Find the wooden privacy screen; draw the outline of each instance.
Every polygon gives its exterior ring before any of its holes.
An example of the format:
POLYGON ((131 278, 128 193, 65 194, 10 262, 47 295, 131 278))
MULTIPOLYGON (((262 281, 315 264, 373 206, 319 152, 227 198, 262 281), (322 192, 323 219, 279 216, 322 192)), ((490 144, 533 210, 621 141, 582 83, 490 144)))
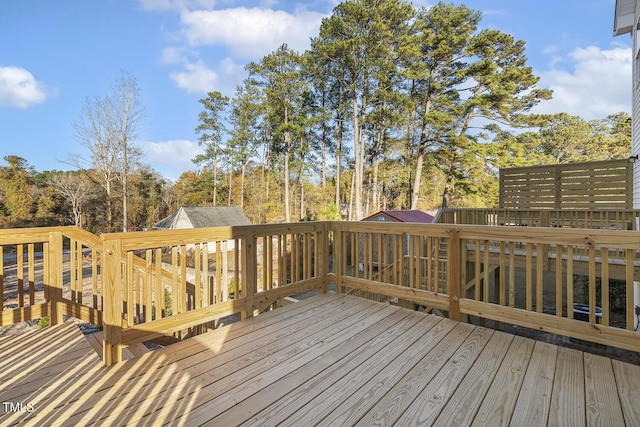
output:
POLYGON ((605 161, 500 169, 500 208, 525 209, 631 209, 633 205, 633 164, 626 159, 605 161))

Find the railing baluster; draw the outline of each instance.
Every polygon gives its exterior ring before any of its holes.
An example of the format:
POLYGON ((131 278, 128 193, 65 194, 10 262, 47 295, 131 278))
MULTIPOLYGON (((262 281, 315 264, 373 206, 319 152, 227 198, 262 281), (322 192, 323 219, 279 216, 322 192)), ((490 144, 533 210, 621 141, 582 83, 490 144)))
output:
POLYGON ((574 278, 573 280, 574 263, 573 246, 568 244, 567 251, 567 290, 567 316, 569 319, 573 319, 574 288, 574 278))
POLYGON ((601 274, 602 316, 602 324, 609 327, 610 315, 609 317, 610 312, 609 277, 609 248, 602 247, 600 251, 601 261, 601 274))
POLYGON ((165 303, 165 293, 163 285, 162 274, 162 248, 156 248, 155 253, 155 290, 154 294, 155 306, 155 313, 154 320, 160 319, 165 317, 166 306, 165 303))
POLYGON ((544 308, 543 305, 543 289, 544 267, 545 261, 547 261, 548 255, 546 250, 545 245, 538 243, 536 246, 536 312, 542 313, 544 308))
POLYGON ((407 244, 408 248, 407 247, 408 265, 408 280, 407 287, 414 287, 415 283, 415 241, 413 235, 406 235, 407 244))
POLYGON ((589 322, 595 324, 596 322, 596 269, 595 248, 593 245, 589 245, 588 250, 589 263, 588 272, 589 276, 588 279, 589 283, 588 287, 589 297, 588 296, 589 304, 589 322))
POLYGON ((515 242, 509 242, 509 307, 514 308, 515 306, 515 287, 516 283, 515 276, 515 242))
POLYGON ((481 270, 482 266, 481 259, 480 240, 475 240, 474 245, 475 245, 475 249, 474 253, 475 257, 474 264, 475 269, 474 276, 474 297, 476 301, 481 301, 481 270))
POLYGON ((632 331, 634 330, 635 313, 633 296, 634 294, 634 276, 635 264, 634 266, 636 250, 632 249, 627 249, 626 252, 626 301, 626 326, 627 330, 632 331))
POLYGON ((433 278, 433 265, 435 261, 436 271, 437 269, 439 260, 437 252, 433 250, 433 242, 434 238, 430 237, 426 237, 426 258, 427 262, 426 269, 426 290, 434 292, 439 292, 437 282, 434 283, 433 278))
POLYGON ((171 315, 179 313, 179 304, 178 289, 179 285, 178 256, 178 247, 174 245, 171 249, 171 272, 172 276, 171 299, 171 315))
POLYGON ((16 267, 17 283, 18 301, 18 305, 20 308, 24 307, 24 245, 20 244, 16 246, 16 261, 17 259, 16 267))
POLYGON ((506 273, 505 269, 506 263, 506 242, 502 241, 500 243, 500 251, 499 268, 498 272, 499 276, 499 282, 498 287, 499 293, 499 297, 497 300, 500 305, 504 306, 506 302, 506 273))
POLYGON ((526 311, 532 311, 532 289, 533 285, 532 280, 532 261, 533 243, 526 243, 526 265, 525 269, 526 279, 526 311))
POLYGON ((123 307, 127 326, 130 327, 134 325, 134 313, 135 295, 134 280, 135 276, 134 267, 134 255, 132 251, 128 251, 126 254, 126 264, 125 269, 126 273, 125 282, 124 302, 123 307))
POLYGON ((483 258, 483 281, 482 279, 483 285, 483 302, 489 302, 489 290, 490 292, 489 279, 490 268, 489 261, 490 249, 488 240, 484 240, 483 245, 483 251, 484 249, 483 258))
POLYGON ((71 301, 77 302, 77 265, 76 263, 77 259, 76 254, 77 250, 76 245, 77 243, 75 239, 70 239, 69 244, 70 271, 70 278, 69 282, 70 296, 71 301))
POLYGON ((187 262, 186 245, 180 245, 180 255, 179 259, 180 269, 180 280, 178 288, 178 293, 177 297, 178 303, 178 310, 176 314, 183 313, 187 311, 187 299, 190 297, 187 293, 187 279, 186 275, 187 269, 187 262))
POLYGON ((563 313, 563 262, 562 255, 563 257, 562 245, 558 244, 556 247, 556 255, 555 253, 556 260, 555 267, 556 273, 555 277, 556 283, 556 292, 555 296, 556 304, 556 309, 555 309, 557 317, 562 317, 563 313))
POLYGON ((32 243, 28 245, 28 272, 29 294, 29 305, 31 306, 35 305, 35 257, 34 244, 32 243))
POLYGON ((208 241, 203 243, 202 260, 202 274, 200 282, 201 290, 201 299, 199 303, 201 307, 210 306, 209 281, 209 245, 208 241))
MULTIPOLYGON (((223 251, 227 246, 220 242, 216 242, 216 271, 213 294, 214 294, 214 303, 220 303, 223 299, 223 269, 226 268, 226 263, 223 262, 223 251)), ((225 289, 227 284, 225 279, 225 289)), ((224 299, 228 299, 228 297, 224 299)))

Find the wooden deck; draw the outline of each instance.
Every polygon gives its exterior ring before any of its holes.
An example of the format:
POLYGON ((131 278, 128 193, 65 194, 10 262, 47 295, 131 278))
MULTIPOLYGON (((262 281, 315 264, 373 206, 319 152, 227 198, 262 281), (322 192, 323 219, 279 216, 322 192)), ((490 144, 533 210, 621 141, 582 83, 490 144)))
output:
POLYGON ((0 402, 22 402, 23 412, 11 412, 0 406, 0 426, 24 422, 33 425, 83 425, 90 424, 129 425, 330 425, 571 425, 640 425, 640 366, 633 365, 508 334, 342 294, 324 294, 104 368, 90 344, 70 322, 44 331, 0 340, 0 402))

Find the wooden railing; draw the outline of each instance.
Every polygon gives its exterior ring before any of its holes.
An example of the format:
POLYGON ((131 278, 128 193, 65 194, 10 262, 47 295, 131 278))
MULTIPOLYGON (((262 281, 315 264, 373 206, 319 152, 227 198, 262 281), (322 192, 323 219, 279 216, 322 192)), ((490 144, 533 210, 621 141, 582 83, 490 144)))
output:
POLYGON ((104 347, 104 362, 109 364, 120 360, 122 347, 163 335, 179 333, 192 334, 200 332, 222 317, 240 313, 243 318, 250 317, 279 303, 283 298, 315 288, 325 289, 327 281, 327 223, 303 223, 298 224, 231 227, 207 229, 110 234, 103 236, 105 259, 105 294, 112 303, 104 307, 105 340, 104 347), (145 262, 136 264, 138 257, 145 262))
MULTIPOLYGON (((287 297, 315 289, 323 293, 330 287, 383 301, 393 298, 443 313, 453 319, 478 321, 485 319, 514 324, 636 351, 640 350, 640 335, 635 333, 634 281, 640 281, 640 241, 637 231, 600 229, 568 229, 564 228, 356 222, 313 222, 293 224, 249 226, 190 230, 110 234, 96 237, 74 227, 0 231, 0 246, 9 258, 18 252, 15 267, 3 266, 0 282, 5 300, 13 295, 17 308, 6 306, 1 313, 2 325, 49 316, 55 324, 65 315, 104 325, 104 363, 110 364, 120 360, 122 347, 169 334, 187 336, 207 330, 223 317, 234 314, 247 318, 279 305, 287 297), (574 319, 574 303, 586 304, 587 322, 574 319)), ((598 224, 633 221, 634 216, 621 215, 615 219, 608 218, 598 224)))
POLYGON ((513 324, 636 351, 640 350, 640 334, 635 334, 634 282, 640 281, 640 236, 634 231, 569 229, 534 227, 358 223, 334 223, 338 290, 355 289, 402 298, 423 306, 448 311, 449 318, 466 320, 470 316, 513 324), (588 322, 574 320, 574 304, 582 304, 575 308, 580 315, 587 312, 588 322))
POLYGON ((540 209, 464 208, 447 208, 439 210, 437 223, 480 225, 491 225, 545 227, 580 228, 614 230, 640 230, 640 210, 627 209, 617 210, 574 210, 540 209))
POLYGON ((100 263, 102 244, 99 238, 81 229, 69 227, 0 230, 0 293, 3 297, 3 304, 0 308, 0 326, 46 317, 50 317, 51 324, 62 322, 65 315, 98 324, 102 323, 101 312, 102 304, 100 263), (83 279, 90 276, 90 280, 83 279))
POLYGON ((382 300, 381 296, 393 297, 444 310, 449 310, 449 290, 447 280, 447 253, 442 248, 450 236, 450 226, 428 226, 411 224, 366 222, 337 222, 332 224, 335 233, 334 240, 338 291, 349 291, 356 290, 355 294, 369 293, 371 298, 382 300))

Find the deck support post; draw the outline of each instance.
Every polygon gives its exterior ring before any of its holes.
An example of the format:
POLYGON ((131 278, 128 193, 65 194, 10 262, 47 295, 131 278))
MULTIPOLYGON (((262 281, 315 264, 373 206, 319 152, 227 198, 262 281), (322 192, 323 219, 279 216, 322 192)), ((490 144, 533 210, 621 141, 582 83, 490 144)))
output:
POLYGON ((254 316, 254 296, 257 290, 257 259, 256 238, 253 231, 249 231, 245 236, 242 243, 241 266, 242 264, 242 280, 243 284, 242 291, 242 296, 246 298, 246 308, 242 311, 241 316, 243 320, 254 316))
POLYGON ((461 321, 460 306, 460 302, 461 292, 464 292, 464 286, 461 281, 461 242, 459 229, 450 229, 448 232, 447 267, 447 275, 449 302, 449 318, 457 321, 461 321))
POLYGON ((122 242, 119 238, 112 240, 104 240, 103 247, 104 264, 103 266, 104 280, 103 297, 104 295, 103 318, 103 362, 107 366, 120 362, 122 358, 122 309, 123 305, 122 290, 123 286, 122 263, 122 242))
POLYGON ((49 268, 48 279, 49 279, 47 295, 50 306, 50 324, 53 325, 64 323, 64 311, 62 306, 63 288, 63 239, 62 232, 59 231, 49 232, 49 268))

